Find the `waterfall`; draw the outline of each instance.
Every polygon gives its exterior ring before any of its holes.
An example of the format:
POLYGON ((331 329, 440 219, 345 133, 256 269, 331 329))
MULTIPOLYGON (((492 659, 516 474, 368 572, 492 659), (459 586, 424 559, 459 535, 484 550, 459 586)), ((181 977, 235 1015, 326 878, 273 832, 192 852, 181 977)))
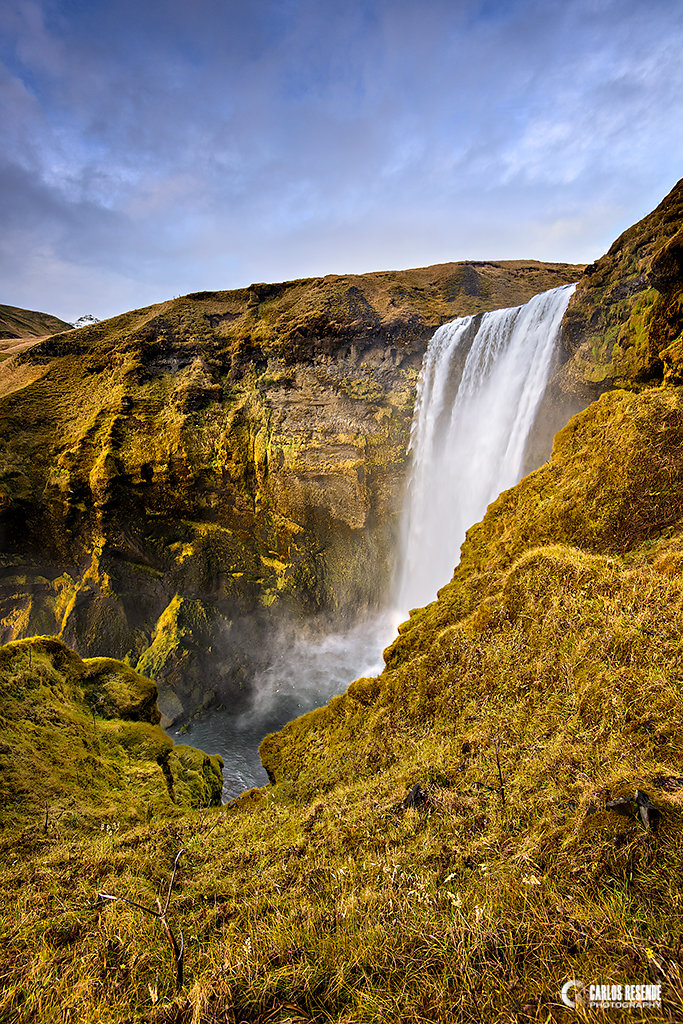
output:
POLYGON ((409 449, 413 459, 402 531, 402 551, 397 590, 397 607, 404 613, 434 599, 438 588, 446 584, 458 559, 467 528, 481 519, 488 505, 500 492, 518 482, 523 470, 525 449, 547 382, 564 313, 576 285, 566 285, 537 295, 524 305, 456 319, 438 329, 431 340, 420 373, 409 449))

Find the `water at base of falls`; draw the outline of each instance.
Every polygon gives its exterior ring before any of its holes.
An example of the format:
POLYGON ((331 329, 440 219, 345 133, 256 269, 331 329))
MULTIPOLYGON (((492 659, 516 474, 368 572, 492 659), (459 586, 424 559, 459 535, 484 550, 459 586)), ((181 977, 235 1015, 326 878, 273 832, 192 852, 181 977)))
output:
POLYGON ((223 800, 268 781, 257 751, 263 737, 304 712, 323 705, 361 675, 375 676, 383 669, 382 653, 409 611, 434 599, 457 565, 466 530, 482 517, 489 503, 522 477, 525 450, 547 383, 565 310, 575 286, 570 284, 535 296, 526 305, 458 319, 437 329, 425 355, 419 381, 410 447, 413 457, 404 517, 395 607, 402 611, 367 616, 363 623, 346 632, 305 639, 294 633, 281 642, 282 657, 253 681, 254 702, 248 711, 235 716, 221 711, 193 722, 185 733, 173 732, 173 740, 188 743, 225 758, 223 800))
POLYGON ((383 669, 382 650, 394 639, 399 622, 396 616, 387 612, 371 614, 360 624, 344 632, 326 634, 315 639, 303 638, 294 634, 282 638, 280 659, 253 680, 254 699, 249 709, 237 715, 222 710, 210 713, 194 721, 184 730, 168 730, 175 743, 188 743, 208 753, 219 753, 224 759, 223 801, 230 800, 251 787, 265 785, 268 781, 258 754, 258 746, 265 735, 280 728, 294 718, 326 703, 334 696, 344 691, 355 678, 377 675, 383 669))

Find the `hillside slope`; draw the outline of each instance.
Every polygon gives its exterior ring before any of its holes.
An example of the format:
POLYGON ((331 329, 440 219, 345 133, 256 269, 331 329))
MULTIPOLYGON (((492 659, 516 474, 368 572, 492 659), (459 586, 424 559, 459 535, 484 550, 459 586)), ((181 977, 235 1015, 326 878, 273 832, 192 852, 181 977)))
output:
POLYGON ((71 325, 51 315, 0 304, 0 364, 24 352, 49 336, 71 329, 71 325))
POLYGON ((15 340, 36 337, 42 337, 70 330, 72 325, 52 315, 17 307, 0 304, 0 340, 14 339, 15 340))

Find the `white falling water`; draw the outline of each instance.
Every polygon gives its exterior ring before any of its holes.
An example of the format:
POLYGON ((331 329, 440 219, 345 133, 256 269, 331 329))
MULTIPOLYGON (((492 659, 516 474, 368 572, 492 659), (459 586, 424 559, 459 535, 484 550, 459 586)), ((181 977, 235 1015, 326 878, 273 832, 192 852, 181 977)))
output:
POLYGON ((481 519, 489 503, 502 491, 520 481, 526 444, 545 390, 563 316, 575 285, 567 285, 539 294, 522 306, 485 313, 476 329, 475 317, 461 317, 437 329, 425 354, 418 389, 410 443, 413 463, 403 527, 403 555, 398 588, 398 608, 404 613, 435 599, 437 589, 447 582, 458 559, 467 528, 481 519), (471 339, 471 346, 465 358, 466 345, 471 339))

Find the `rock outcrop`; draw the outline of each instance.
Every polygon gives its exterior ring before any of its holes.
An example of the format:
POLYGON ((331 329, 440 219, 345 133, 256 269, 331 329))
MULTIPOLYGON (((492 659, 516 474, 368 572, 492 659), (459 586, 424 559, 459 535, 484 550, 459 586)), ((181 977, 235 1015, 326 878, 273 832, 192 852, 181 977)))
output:
POLYGON ((637 391, 652 385, 681 383, 683 379, 683 298, 681 241, 683 237, 683 180, 678 183, 653 212, 627 230, 615 241, 606 254, 583 270, 563 321, 562 349, 539 410, 539 423, 543 424, 540 446, 531 444, 528 452, 527 469, 532 470, 548 456, 543 449, 544 439, 562 429, 572 415, 584 409, 605 392, 615 388, 625 388, 637 391))
POLYGON ((584 271, 565 317, 564 340, 569 357, 562 375, 563 386, 569 390, 585 385, 595 394, 616 387, 638 388, 651 384, 680 384, 683 379, 683 178, 654 211, 622 234, 605 255, 584 271))
POLYGON ((283 617, 355 613, 379 600, 391 574, 415 386, 424 348, 437 325, 455 316, 522 302, 538 291, 575 279, 582 268, 526 262, 450 264, 421 270, 263 284, 232 292, 194 294, 50 338, 0 366, 0 547, 0 640, 41 632, 58 635, 85 656, 123 657, 159 682, 161 707, 169 719, 181 718, 212 701, 238 703, 247 691, 251 674, 270 657, 283 617))
POLYGON ((36 815, 46 820, 82 816, 133 823, 144 821, 157 814, 174 815, 178 807, 221 805, 222 759, 184 745, 174 746, 160 727, 155 684, 114 659, 83 659, 55 638, 37 637, 0 646, 0 801, 3 827, 36 815))

